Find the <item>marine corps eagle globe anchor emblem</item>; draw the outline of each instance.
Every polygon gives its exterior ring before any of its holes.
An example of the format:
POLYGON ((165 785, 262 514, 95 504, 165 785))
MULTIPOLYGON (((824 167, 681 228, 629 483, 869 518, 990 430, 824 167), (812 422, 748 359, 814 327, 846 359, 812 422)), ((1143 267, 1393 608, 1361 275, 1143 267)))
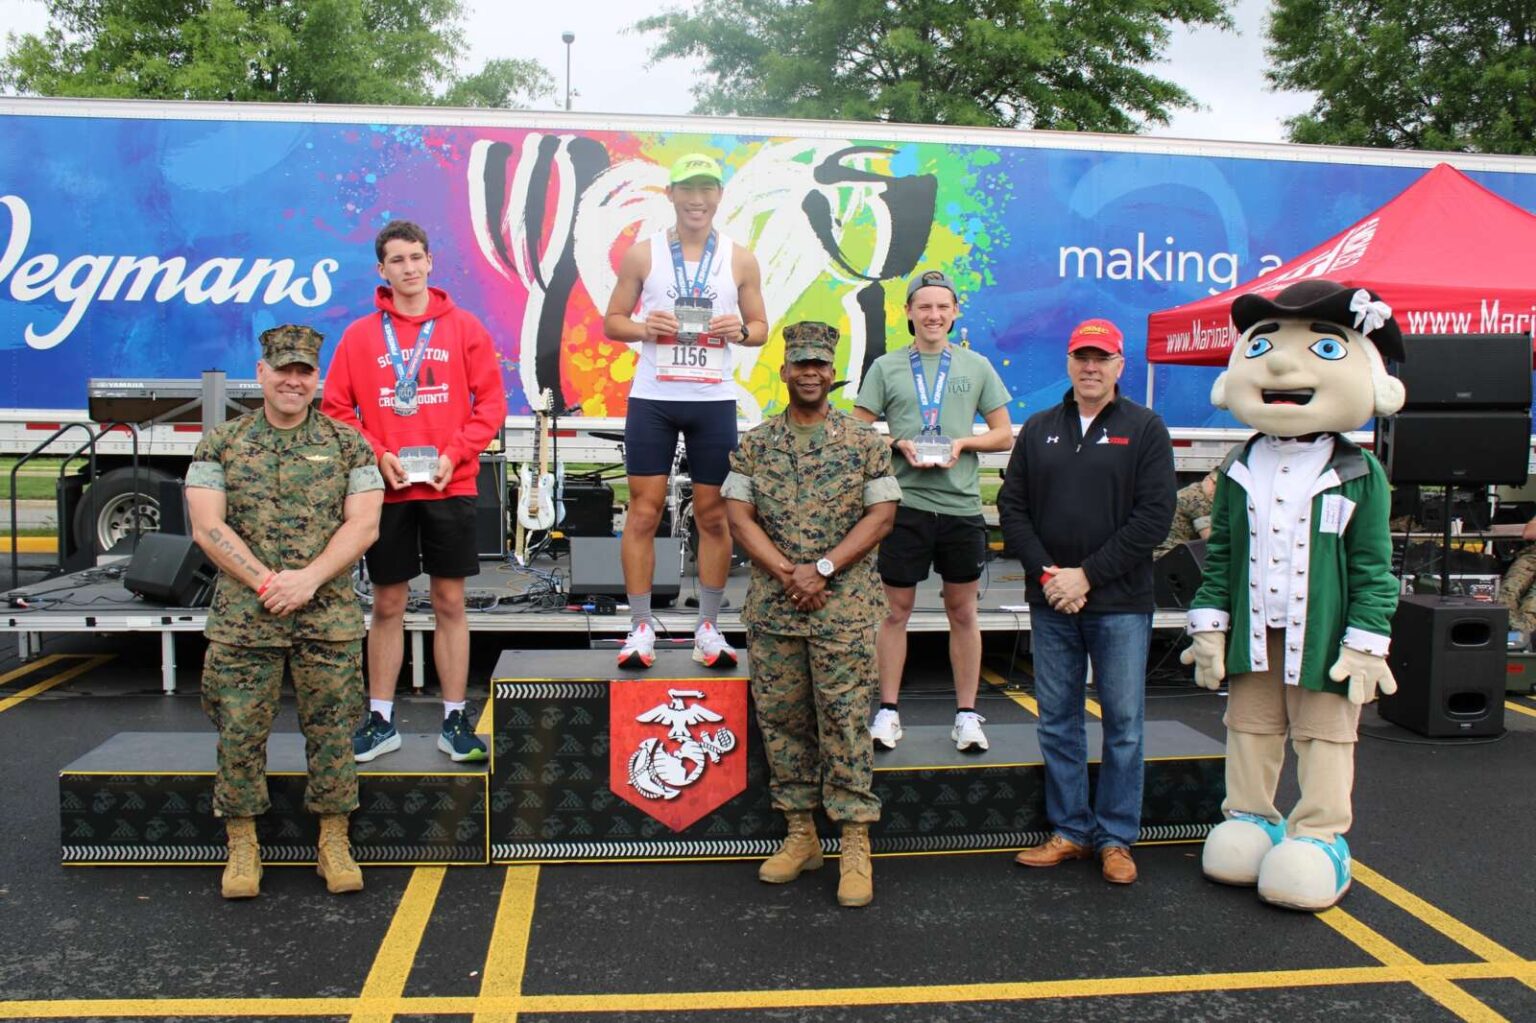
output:
POLYGON ((628 760, 628 783, 645 798, 672 800, 682 794, 682 790, 698 781, 709 763, 719 764, 722 757, 737 746, 737 738, 729 727, 722 726, 713 733, 701 730, 696 738, 691 729, 696 725, 717 723, 724 720, 723 716, 711 710, 701 702, 707 694, 698 690, 667 689, 668 700, 636 716, 636 722, 663 725, 669 729, 665 740, 652 737, 645 738, 628 760))

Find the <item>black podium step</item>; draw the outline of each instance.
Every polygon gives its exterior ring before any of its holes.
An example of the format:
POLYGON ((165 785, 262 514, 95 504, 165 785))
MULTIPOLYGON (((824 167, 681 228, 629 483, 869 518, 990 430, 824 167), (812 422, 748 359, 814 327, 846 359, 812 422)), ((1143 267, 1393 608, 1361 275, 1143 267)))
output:
MULTIPOLYGON (((770 807, 762 745, 748 697, 746 663, 724 673, 696 665, 687 651, 662 651, 648 671, 618 670, 609 651, 547 652, 504 652, 493 675, 493 753, 491 781, 491 857, 494 862, 656 860, 762 856, 771 853, 784 833, 783 817, 770 807)), ((897 750, 876 756, 875 790, 883 802, 882 820, 870 830, 876 853, 927 853, 1016 848, 1048 838, 1044 806, 1044 775, 1034 723, 988 724, 991 751, 980 755, 958 753, 943 726, 910 726, 897 750)), ((1178 722, 1148 721, 1142 841, 1198 841, 1219 821, 1224 788, 1223 745, 1178 722)), ((1095 722, 1089 726, 1091 758, 1101 739, 1095 722)))
MULTIPOLYGON (((189 864, 222 863, 225 857, 224 825, 211 813, 217 737, 212 733, 120 733, 60 771, 60 804, 63 862, 74 865, 189 864)), ((359 765, 360 807, 352 816, 350 834, 355 857, 363 864, 478 864, 486 862, 487 766, 455 763, 436 749, 436 735, 404 735, 401 749, 369 764, 359 765)), ((257 821, 264 863, 314 864, 319 820, 304 809, 305 765, 303 737, 296 733, 273 733, 268 744, 268 784, 273 808, 257 821)))

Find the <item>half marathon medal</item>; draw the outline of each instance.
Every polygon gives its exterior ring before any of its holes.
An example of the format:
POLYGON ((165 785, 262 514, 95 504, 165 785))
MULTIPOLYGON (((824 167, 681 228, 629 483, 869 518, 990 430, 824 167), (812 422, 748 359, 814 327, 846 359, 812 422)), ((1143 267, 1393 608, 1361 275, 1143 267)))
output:
POLYGON ((401 416, 413 415, 417 412, 418 383, 417 378, 435 326, 435 319, 426 321, 422 326, 408 364, 404 359, 388 312, 381 311, 382 327, 387 349, 396 377, 396 383, 392 405, 394 413, 401 416))
POLYGON ((952 460, 953 441, 940 433, 940 414, 952 357, 951 351, 947 345, 941 354, 931 395, 926 384, 920 355, 915 345, 909 349, 909 360, 923 426, 920 436, 914 439, 915 459, 918 465, 946 465, 952 460))
POLYGON ((712 230, 705 242, 692 282, 688 279, 681 244, 674 233, 669 240, 677 294, 673 311, 679 325, 674 336, 658 338, 656 352, 657 379, 661 381, 712 384, 724 381, 726 349, 724 340, 708 334, 708 326, 713 314, 713 301, 704 294, 716 251, 717 236, 712 230))

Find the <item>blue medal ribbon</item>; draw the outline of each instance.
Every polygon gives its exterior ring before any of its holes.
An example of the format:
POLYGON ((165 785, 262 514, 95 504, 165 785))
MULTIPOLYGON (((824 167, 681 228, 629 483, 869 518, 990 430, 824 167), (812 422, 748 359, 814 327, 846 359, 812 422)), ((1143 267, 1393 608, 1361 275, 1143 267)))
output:
POLYGON ((909 348, 909 360, 921 417, 923 422, 923 435, 941 436, 940 415, 952 354, 947 345, 941 354, 931 396, 924 378, 921 358, 915 345, 909 348))
POLYGON ((408 365, 405 361, 388 312, 381 311, 382 328, 389 356, 395 372, 397 404, 414 406, 417 389, 416 380, 435 325, 435 318, 423 323, 408 365))
POLYGON ((706 241, 692 283, 688 281, 681 243, 674 233, 668 239, 679 298, 695 298, 703 296, 705 284, 709 275, 716 249, 716 234, 712 229, 706 241))

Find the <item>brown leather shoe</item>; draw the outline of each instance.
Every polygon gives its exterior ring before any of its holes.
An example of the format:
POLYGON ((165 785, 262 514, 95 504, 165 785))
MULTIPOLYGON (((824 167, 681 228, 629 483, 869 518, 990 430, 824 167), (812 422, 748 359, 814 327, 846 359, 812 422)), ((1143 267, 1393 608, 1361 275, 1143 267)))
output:
POLYGON ((1137 868, 1128 849, 1121 846, 1106 846, 1100 851, 1101 870, 1104 881, 1115 884, 1131 884, 1137 880, 1137 868))
POLYGON ((1053 833, 1046 843, 1026 849, 1016 855, 1015 864, 1031 867, 1053 867, 1065 861, 1087 859, 1092 856, 1092 849, 1088 846, 1075 843, 1058 834, 1053 833))

